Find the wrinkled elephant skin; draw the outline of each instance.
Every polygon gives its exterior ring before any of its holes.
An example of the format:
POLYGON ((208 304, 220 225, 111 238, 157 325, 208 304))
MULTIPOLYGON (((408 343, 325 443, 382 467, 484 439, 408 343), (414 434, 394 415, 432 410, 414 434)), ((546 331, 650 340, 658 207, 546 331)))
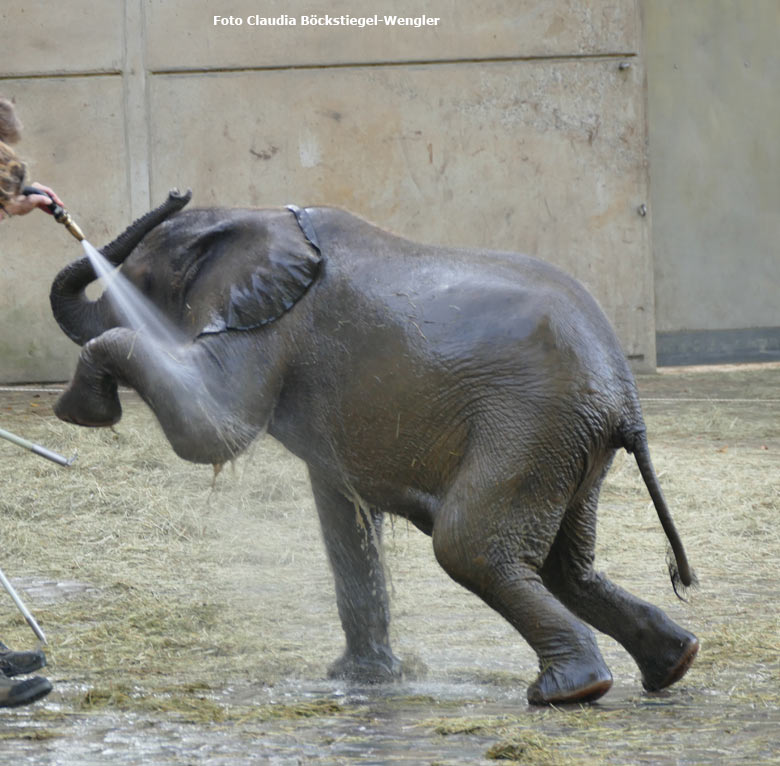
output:
POLYGON ((61 418, 85 425, 109 425, 122 416, 116 382, 135 387, 154 412, 177 454, 190 461, 220 464, 240 453, 265 429, 307 463, 335 583, 347 649, 330 674, 366 682, 397 678, 402 669, 390 646, 388 600, 380 552, 383 513, 401 514, 431 537, 437 560, 452 578, 482 598, 514 626, 538 654, 541 672, 527 692, 533 705, 596 700, 613 682, 588 624, 618 640, 639 664, 646 688, 656 690, 679 680, 695 658, 698 641, 654 606, 636 598, 593 570, 598 493, 616 450, 633 452, 674 553, 673 582, 688 586, 694 581, 651 463, 635 383, 613 331, 596 302, 579 283, 548 264, 517 254, 426 246, 394 236, 338 208, 179 211, 187 201, 173 197, 107 248, 128 278, 187 333, 189 341, 160 355, 158 340, 118 325, 105 296, 92 303, 83 297, 89 269, 74 263, 52 285, 52 307, 64 331, 85 346, 72 382, 55 409, 61 418))

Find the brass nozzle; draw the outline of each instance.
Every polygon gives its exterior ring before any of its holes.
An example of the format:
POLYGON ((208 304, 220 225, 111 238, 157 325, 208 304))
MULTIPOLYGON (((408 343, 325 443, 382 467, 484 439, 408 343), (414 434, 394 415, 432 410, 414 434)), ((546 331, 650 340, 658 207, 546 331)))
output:
POLYGON ((86 237, 67 211, 57 203, 44 191, 32 186, 22 188, 21 193, 26 196, 33 195, 41 195, 50 198, 50 204, 46 207, 56 221, 64 225, 71 235, 79 241, 83 241, 86 237))
POLYGON ((63 224, 73 237, 80 241, 84 240, 85 236, 79 227, 66 210, 62 209, 53 214, 55 218, 59 223, 63 224))

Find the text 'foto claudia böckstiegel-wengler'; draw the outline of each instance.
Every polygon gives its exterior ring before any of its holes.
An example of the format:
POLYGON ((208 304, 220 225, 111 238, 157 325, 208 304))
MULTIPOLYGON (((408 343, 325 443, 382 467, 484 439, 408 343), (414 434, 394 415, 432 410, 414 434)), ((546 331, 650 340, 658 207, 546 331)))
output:
POLYGON ((441 18, 424 15, 409 17, 390 15, 354 16, 347 14, 337 16, 310 14, 306 14, 299 16, 290 16, 285 14, 273 17, 266 17, 255 14, 247 16, 231 16, 213 15, 213 26, 247 26, 254 27, 277 26, 348 26, 361 28, 375 26, 402 26, 415 27, 436 26, 440 24, 441 18))

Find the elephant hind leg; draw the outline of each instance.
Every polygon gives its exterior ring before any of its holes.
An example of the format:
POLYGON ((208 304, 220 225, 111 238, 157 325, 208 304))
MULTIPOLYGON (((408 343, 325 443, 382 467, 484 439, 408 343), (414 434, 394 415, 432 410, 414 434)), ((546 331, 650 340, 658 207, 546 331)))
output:
POLYGON ((593 570, 597 503, 600 482, 566 511, 560 531, 540 572, 545 584, 571 611, 598 630, 614 638, 630 653, 640 668, 644 688, 653 691, 668 687, 684 676, 697 654, 698 642, 695 636, 672 621, 661 609, 636 597, 593 570))
POLYGON ((593 701, 607 692, 612 684, 612 677, 601 656, 592 632, 549 592, 538 573, 534 554, 522 549, 535 546, 524 539, 523 530, 509 525, 499 525, 493 531, 484 529, 484 507, 476 505, 477 512, 472 517, 464 506, 443 507, 434 524, 433 543, 437 560, 452 578, 479 596, 513 625, 536 652, 540 665, 540 674, 527 690, 530 704, 558 704, 593 701))

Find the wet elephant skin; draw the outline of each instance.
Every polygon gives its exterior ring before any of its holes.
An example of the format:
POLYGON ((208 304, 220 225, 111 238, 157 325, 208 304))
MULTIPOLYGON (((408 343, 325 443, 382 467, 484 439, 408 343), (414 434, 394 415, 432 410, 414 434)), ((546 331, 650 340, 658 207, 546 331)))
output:
POLYGON ((83 263, 70 264, 53 282, 52 308, 65 333, 84 345, 74 377, 55 408, 61 418, 80 425, 108 426, 122 417, 116 384, 133 386, 151 407, 176 453, 189 461, 219 464, 235 457, 265 430, 306 462, 332 571, 347 648, 329 673, 362 682, 389 681, 403 672, 388 639, 389 606, 380 550, 383 513, 401 514, 431 537, 437 560, 448 573, 507 619, 539 655, 540 674, 527 691, 531 704, 591 701, 606 693, 613 682, 589 625, 619 641, 639 664, 646 689, 660 689, 680 679, 696 656, 698 640, 658 610, 593 572, 597 504, 600 485, 618 448, 634 454, 674 553, 673 581, 678 588, 694 580, 650 460, 635 383, 611 326, 583 286, 549 264, 519 254, 426 246, 392 235, 343 210, 318 206, 297 214, 285 209, 182 209, 188 198, 173 196, 106 248, 123 272, 186 336, 174 347, 120 325, 108 296, 88 302, 83 289, 95 277, 83 263))

